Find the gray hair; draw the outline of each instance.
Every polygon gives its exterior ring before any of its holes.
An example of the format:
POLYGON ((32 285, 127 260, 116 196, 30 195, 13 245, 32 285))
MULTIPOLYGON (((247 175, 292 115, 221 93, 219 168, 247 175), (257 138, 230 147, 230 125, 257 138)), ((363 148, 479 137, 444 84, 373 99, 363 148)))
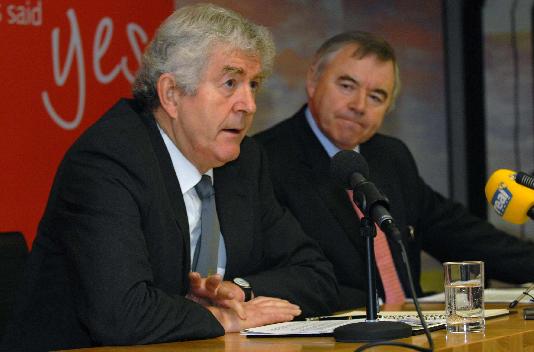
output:
POLYGON ((274 42, 268 28, 250 22, 239 14, 230 10, 210 4, 199 4, 183 7, 176 11, 163 22, 143 55, 141 66, 137 74, 132 88, 133 96, 148 110, 155 110, 160 104, 156 86, 160 75, 169 72, 173 73, 178 86, 185 94, 194 95, 215 45, 220 43, 225 45, 230 50, 242 50, 258 56, 262 63, 262 74, 266 76, 271 73, 275 54, 274 42))
POLYGON ((385 62, 392 61, 394 68, 394 74, 395 78, 394 83, 391 103, 388 108, 388 112, 392 110, 401 87, 400 75, 395 53, 390 44, 382 38, 368 32, 360 31, 349 31, 338 34, 332 37, 322 44, 315 54, 312 65, 314 66, 314 79, 318 79, 327 65, 339 50, 348 45, 357 43, 358 47, 353 54, 354 57, 361 59, 369 55, 375 55, 380 61, 385 62))

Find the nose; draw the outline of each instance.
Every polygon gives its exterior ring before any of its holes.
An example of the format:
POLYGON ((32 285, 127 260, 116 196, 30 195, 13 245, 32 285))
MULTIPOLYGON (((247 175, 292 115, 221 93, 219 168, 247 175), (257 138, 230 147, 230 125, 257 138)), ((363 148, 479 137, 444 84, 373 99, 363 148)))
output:
POLYGON ((235 109, 248 114, 252 114, 256 112, 256 107, 255 96, 254 92, 251 87, 247 85, 243 85, 238 96, 238 99, 235 105, 235 109))
POLYGON ((363 114, 365 112, 367 104, 367 94, 365 90, 366 89, 358 89, 354 94, 349 103, 349 108, 359 114, 363 114))

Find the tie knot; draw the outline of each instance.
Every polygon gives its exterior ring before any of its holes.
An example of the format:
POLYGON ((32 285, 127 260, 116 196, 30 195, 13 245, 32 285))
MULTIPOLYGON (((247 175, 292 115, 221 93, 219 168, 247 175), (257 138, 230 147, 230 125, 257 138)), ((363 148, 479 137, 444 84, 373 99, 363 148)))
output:
POLYGON ((198 196, 202 199, 207 199, 213 195, 214 193, 214 189, 211 181, 211 177, 207 175, 202 175, 202 177, 200 181, 196 184, 195 189, 197 192, 198 196))

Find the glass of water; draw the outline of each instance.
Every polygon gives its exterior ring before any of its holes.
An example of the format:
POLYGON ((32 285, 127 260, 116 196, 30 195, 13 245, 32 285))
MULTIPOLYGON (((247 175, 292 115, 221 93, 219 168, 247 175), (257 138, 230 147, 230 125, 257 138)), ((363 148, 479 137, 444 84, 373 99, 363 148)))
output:
POLYGON ((453 333, 484 332, 485 327, 484 308, 484 262, 480 261, 465 261, 463 262, 447 262, 443 263, 444 273, 445 299, 445 310, 447 331, 453 333))

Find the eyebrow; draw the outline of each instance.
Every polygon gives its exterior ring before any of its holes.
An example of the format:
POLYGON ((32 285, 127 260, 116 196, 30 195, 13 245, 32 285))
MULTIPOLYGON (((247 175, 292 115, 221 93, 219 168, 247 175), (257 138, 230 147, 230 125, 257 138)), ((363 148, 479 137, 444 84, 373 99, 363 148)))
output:
POLYGON ((232 73, 240 75, 244 75, 245 72, 244 71, 242 68, 233 66, 224 66, 223 71, 224 74, 228 73, 232 73))
MULTIPOLYGON (((241 76, 245 75, 245 71, 244 69, 240 67, 230 66, 225 66, 223 69, 223 75, 228 73, 232 74, 236 74, 241 76)), ((253 79, 260 81, 260 82, 264 80, 265 76, 264 72, 260 72, 259 74, 253 77, 253 79)))
MULTIPOLYGON (((339 77, 338 80, 343 81, 349 81, 358 86, 360 86, 360 82, 356 79, 348 75, 343 75, 339 77)), ((381 95, 386 99, 388 97, 388 93, 384 89, 378 88, 379 89, 375 89, 372 91, 381 95)))

